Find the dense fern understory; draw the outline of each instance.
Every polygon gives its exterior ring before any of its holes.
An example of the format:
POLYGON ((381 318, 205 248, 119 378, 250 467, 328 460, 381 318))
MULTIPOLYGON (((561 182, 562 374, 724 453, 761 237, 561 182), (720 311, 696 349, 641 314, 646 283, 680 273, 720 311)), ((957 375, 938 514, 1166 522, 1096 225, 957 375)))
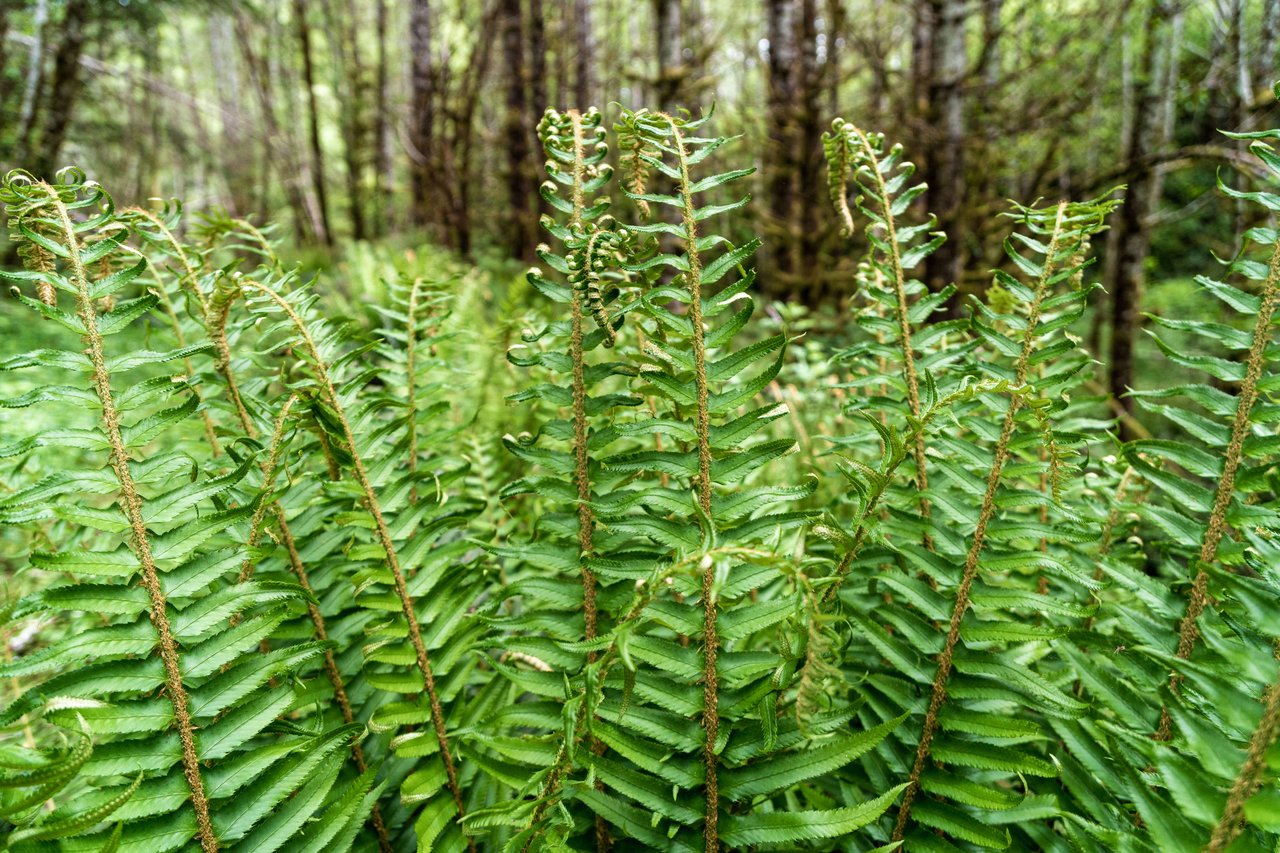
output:
MULTIPOLYGON (((717 226, 748 204, 706 119, 625 110, 611 129, 598 111, 550 111, 538 126, 547 158, 541 265, 511 287, 493 328, 477 328, 481 287, 468 270, 390 279, 363 323, 339 320, 356 297, 280 263, 269 230, 216 213, 192 227, 176 202, 157 210, 118 209, 102 186, 69 169, 50 185, 14 171, 0 190, 23 267, 3 273, 51 346, 3 354, 1 540, 24 548, 0 615, 5 648, 0 723, 0 844, 15 851, 820 850, 1273 851, 1280 842, 1278 486, 1280 358, 1274 327, 1280 277, 1280 194, 1221 191, 1269 216, 1202 292, 1228 319, 1152 317, 1167 372, 1187 381, 1135 395, 1156 436, 1122 443, 1089 381, 1095 363, 1076 335, 1093 291, 1091 247, 1118 203, 1110 198, 1008 208, 1007 267, 961 319, 944 314, 951 291, 929 292, 913 275, 941 242, 903 149, 840 119, 824 139, 833 217, 870 241, 841 341, 814 340, 754 301, 756 239, 734 245, 717 226)), ((1270 131, 1239 137, 1279 181, 1270 131)))

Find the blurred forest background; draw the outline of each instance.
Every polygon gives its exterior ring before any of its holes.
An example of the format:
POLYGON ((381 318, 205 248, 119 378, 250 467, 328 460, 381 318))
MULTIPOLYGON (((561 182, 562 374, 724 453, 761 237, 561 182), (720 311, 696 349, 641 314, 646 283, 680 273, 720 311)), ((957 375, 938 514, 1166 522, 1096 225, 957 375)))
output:
POLYGON ((216 210, 286 225, 290 255, 313 267, 350 263, 354 252, 434 245, 472 262, 517 271, 530 261, 537 242, 541 159, 534 128, 544 107, 623 106, 716 111, 721 132, 739 133, 756 164, 754 203, 742 224, 766 235, 760 280, 770 298, 824 315, 837 335, 860 250, 850 251, 828 209, 820 137, 836 113, 904 143, 930 188, 919 205, 937 215, 950 240, 928 260, 923 277, 932 288, 955 281, 963 294, 982 294, 1002 253, 1004 199, 1087 198, 1124 184, 1126 201, 1101 249, 1105 292, 1095 304, 1090 344, 1108 365, 1105 382, 1116 396, 1142 381, 1142 315, 1191 299, 1190 279, 1231 254, 1250 213, 1246 205, 1215 202, 1217 173, 1257 175, 1241 147, 1216 132, 1275 126, 1279 0, 305 0, 0 0, 0 165, 43 175, 73 163, 108 185, 121 205, 177 196, 193 211, 216 210))

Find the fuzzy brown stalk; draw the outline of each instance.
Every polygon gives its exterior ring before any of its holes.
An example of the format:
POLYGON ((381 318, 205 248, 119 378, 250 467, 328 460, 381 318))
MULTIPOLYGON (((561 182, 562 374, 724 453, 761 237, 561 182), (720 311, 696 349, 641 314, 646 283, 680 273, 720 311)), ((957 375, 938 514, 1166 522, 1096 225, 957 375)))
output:
MULTIPOLYGON (((686 277, 690 298, 689 310, 694 366, 698 471, 694 486, 702 512, 710 519, 712 512, 712 499, 709 397, 702 305, 701 280, 702 273, 691 181, 683 131, 675 120, 668 117, 672 146, 677 156, 679 172, 679 190, 682 201, 681 213, 689 268, 686 277)), ((714 597, 715 562, 708 559, 703 564, 702 585, 704 663, 703 667, 704 703, 702 722, 705 736, 704 755, 706 807, 704 829, 704 853, 715 853, 719 848, 718 825, 719 800, 716 745, 719 725, 717 656, 718 648, 717 604, 714 597)))
MULTIPOLYGON (((380 501, 370 481, 351 426, 326 365, 305 322, 285 299, 273 290, 257 282, 246 282, 245 286, 257 290, 274 303, 293 323, 313 361, 315 373, 326 401, 331 407, 343 431, 342 436, 351 455, 352 471, 374 522, 376 535, 386 555, 388 567, 393 575, 395 587, 407 624, 410 641, 429 701, 431 718, 446 773, 448 787, 456 805, 459 821, 465 816, 465 808, 459 783, 457 769, 450 751, 446 725, 428 652, 422 639, 421 628, 398 556, 398 552, 382 512, 380 501)), ((468 836, 468 848, 475 853, 475 841, 468 836)))
MULTIPOLYGON (((887 256, 892 272, 891 280, 896 302, 896 314, 903 365, 903 373, 907 388, 909 405, 912 416, 918 420, 922 415, 919 388, 919 377, 916 367, 906 290, 906 273, 903 267, 897 238, 896 221, 875 150, 864 132, 855 126, 850 125, 870 165, 869 169, 876 183, 876 199, 880 205, 886 235, 887 256)), ((912 447, 916 470, 916 485, 921 494, 920 509, 922 518, 927 524, 931 514, 930 502, 923 495, 928 489, 924 435, 919 433, 912 447)), ((924 537, 924 546, 933 549, 927 532, 924 537)))
MULTIPOLYGON (((298 399, 296 395, 291 395, 281 408, 276 420, 268 453, 260 466, 264 491, 270 489, 283 445, 283 438, 289 412, 298 399)), ((255 508, 251 518, 249 536, 246 543, 246 549, 251 551, 257 544, 263 531, 262 525, 268 512, 279 515, 281 508, 277 501, 268 502, 263 499, 255 508)), ((238 579, 240 583, 247 581, 253 574, 255 566, 251 556, 245 556, 238 579)), ((246 417, 242 422, 246 435, 255 439, 257 431, 246 417)))
POLYGON ((103 345, 86 271, 80 257, 80 242, 68 211, 52 187, 41 184, 53 205, 61 224, 62 239, 67 248, 71 282, 76 289, 77 312, 85 330, 83 338, 92 368, 93 384, 102 408, 101 422, 110 448, 109 463, 120 486, 119 504, 130 526, 130 545, 140 565, 142 581, 150 600, 149 616, 158 637, 160 655, 165 675, 165 690, 173 707, 181 748, 181 759, 196 819, 198 841, 204 853, 216 853, 220 847, 209 815, 209 805, 200 768, 187 692, 182 679, 178 647, 167 613, 167 599, 160 582, 142 509, 143 502, 132 477, 128 462, 128 451, 121 433, 120 415, 113 398, 103 345))
MULTIPOLYGON (((1272 250, 1254 329, 1253 339, 1247 360, 1246 374, 1241 386, 1229 441, 1225 455, 1222 474, 1217 483, 1214 500, 1197 561, 1197 572, 1193 581, 1186 614, 1180 626, 1176 657, 1184 660, 1190 657, 1199 636, 1197 622, 1208 602, 1208 575, 1206 570, 1217 558, 1218 547, 1226 531, 1226 516, 1235 488, 1235 482, 1243 453, 1243 444, 1250 431, 1250 414, 1258 396, 1258 387, 1265 364, 1265 351, 1271 337, 1270 328, 1280 288, 1280 240, 1272 250)), ((1166 706, 1163 710, 1155 738, 1163 742, 1171 736, 1171 719, 1166 706)), ((1180 675, 1172 673, 1169 686, 1176 695, 1181 682, 1180 675)))
POLYGON ((205 325, 208 336, 215 349, 214 365, 222 380, 244 431, 248 437, 256 437, 256 432, 239 388, 231 363, 232 356, 226 330, 230 309, 237 291, 227 295, 215 295, 214 299, 205 303, 204 308, 205 325))
MULTIPOLYGON (((976 576, 988 526, 996 508, 996 497, 1002 474, 1010 453, 1009 447, 1022 397, 1014 394, 1010 399, 988 477, 984 496, 956 595, 944 647, 938 657, 938 664, 915 758, 895 824, 891 841, 901 841, 910 817, 911 807, 920 786, 920 779, 930 758, 932 741, 936 733, 940 712, 946 698, 946 688, 953 666, 954 651, 959 639, 961 622, 970 602, 970 591, 976 576)), ((1017 361, 1015 385, 1021 386, 1025 381, 1043 301, 1048 291, 1048 285, 1055 268, 1067 205, 1064 201, 1059 204, 1054 229, 1045 256, 1045 260, 1030 308, 1021 353, 1017 361)))
MULTIPOLYGON (((594 513, 590 505, 591 493, 586 406, 586 391, 584 353, 584 326, 583 297, 579 287, 573 286, 571 298, 571 320, 570 357, 572 365, 572 409, 574 428, 574 477, 577 493, 578 532, 584 604, 585 639, 589 642, 596 640, 598 628, 597 580, 587 561, 594 549, 594 513)), ((584 184, 586 179, 584 142, 581 115, 577 109, 568 111, 573 135, 573 165, 571 191, 572 211, 569 222, 570 233, 575 233, 582 225, 582 214, 586 206, 584 184)), ((604 818, 598 815, 595 819, 595 832, 598 852, 607 850, 611 844, 604 818)), ((593 737, 591 747, 597 755, 604 751, 604 745, 593 737)), ((583 259, 585 274, 590 275, 590 250, 583 259)), ((590 651, 587 656, 588 663, 595 662, 596 652, 590 651)), ((607 323, 602 327, 613 332, 607 323)), ((600 788, 602 783, 597 779, 596 787, 600 788)))
MULTIPOLYGON (((572 409, 574 428, 574 480, 577 492, 578 535, 581 559, 581 579, 584 597, 585 637, 589 643, 597 637, 597 583, 594 573, 585 561, 593 550, 594 514, 590 505, 591 489, 589 466, 584 353, 584 316, 581 291, 573 286, 571 300, 571 319, 570 356, 572 367, 572 409)), ((581 228, 584 208, 585 157, 581 115, 577 110, 569 110, 568 115, 572 126, 574 158, 571 195, 572 212, 568 224, 571 234, 581 228)), ((594 653, 588 653, 588 661, 594 660, 594 653)))
POLYGON ((1244 811, 1244 805, 1260 786, 1266 763, 1266 754, 1280 731, 1280 681, 1269 686, 1263 699, 1263 711, 1259 722, 1253 733, 1245 760, 1230 790, 1223 813, 1204 849, 1205 853, 1222 853, 1240 832, 1244 811))

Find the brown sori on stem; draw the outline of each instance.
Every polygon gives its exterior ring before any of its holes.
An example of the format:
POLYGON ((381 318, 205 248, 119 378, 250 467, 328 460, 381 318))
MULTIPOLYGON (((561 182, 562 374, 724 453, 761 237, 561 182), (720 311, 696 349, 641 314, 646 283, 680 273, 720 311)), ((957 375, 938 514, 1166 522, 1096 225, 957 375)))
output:
MULTIPOLYGON (((351 426, 325 363, 307 325, 289 302, 272 289, 258 282, 245 281, 244 286, 262 293, 284 313, 295 327, 314 363, 314 369, 325 401, 332 409, 343 431, 342 436, 350 452, 352 470, 374 522, 376 535, 385 553, 408 628, 409 637, 429 700, 431 718, 446 773, 448 787, 455 803, 460 821, 466 815, 456 767, 450 751, 446 725, 428 653, 422 638, 421 629, 399 560, 398 553, 382 511, 380 501, 370 481, 351 426)), ((467 838, 469 850, 475 851, 474 839, 467 838)))
MULTIPOLYGON (((1250 414, 1258 396, 1258 387, 1265 363, 1265 351, 1271 338, 1270 329, 1280 287, 1280 241, 1276 241, 1271 254, 1247 361, 1246 374, 1241 386, 1229 441, 1225 454, 1222 474, 1217 483, 1213 505, 1207 522, 1186 612, 1180 626, 1176 657, 1186 660, 1190 657, 1199 635, 1197 622, 1208 602, 1208 575, 1206 570, 1217 558, 1218 547, 1226 531, 1226 516, 1235 488, 1235 482, 1242 456, 1244 442, 1250 430, 1250 414)), ((1162 742, 1171 736, 1171 717, 1164 707, 1155 737, 1162 742)), ((1175 672, 1170 678, 1170 689, 1177 693, 1181 679, 1175 672)))
POLYGON ((77 313, 85 329, 84 338, 93 374, 93 384, 102 408, 102 425, 110 448, 109 463, 120 485, 119 503, 130 525, 130 545, 140 565, 142 581, 150 600, 149 615, 159 639, 159 650, 165 674, 165 689, 173 708, 181 746, 181 759, 195 814, 199 842, 205 853, 215 853, 220 847, 209 815, 209 806, 198 758, 188 696, 182 679, 177 642, 169 622, 166 599, 152 552, 150 536, 143 517, 143 502, 134 482, 128 463, 128 451, 121 433, 120 416, 114 401, 95 309, 86 272, 80 258, 80 242, 67 209, 51 186, 41 184, 53 204, 61 224, 62 239, 67 248, 71 283, 76 289, 77 313))
MULTIPOLYGON (((678 187, 682 203, 682 221, 689 267, 686 277, 690 298, 689 309, 695 380, 698 471, 694 485, 702 513, 709 519, 712 514, 712 501, 709 396, 702 305, 701 281, 702 273, 691 181, 683 130, 677 121, 668 117, 672 146, 677 156, 679 173, 678 187)), ((705 736, 704 755, 706 805, 704 832, 705 852, 714 853, 719 849, 718 822, 719 800, 716 746, 719 725, 717 656, 718 650, 717 606, 713 594, 715 570, 712 560, 704 560, 702 583, 704 663, 703 667, 704 703, 702 722, 705 736)))
POLYGON ((1263 711, 1259 722, 1253 733, 1245 760, 1229 792, 1224 811, 1204 849, 1205 853, 1222 853, 1240 832, 1245 804, 1262 783, 1261 774, 1266 765, 1266 754, 1280 731, 1280 681, 1269 686, 1263 699, 1263 711))
MULTIPOLYGON (((943 649, 940 653, 919 743, 903 800, 896 819, 892 841, 902 840, 921 778, 931 755, 931 746, 939 721, 939 714, 946 697, 947 683, 952 670, 954 651, 959 639, 961 621, 968 607, 971 586, 976 577, 988 526, 996 507, 996 497, 1004 466, 1009 456, 1009 448, 1022 398, 1016 395, 1011 397, 997 444, 972 540, 964 565, 943 649)), ((1029 312, 1022 351, 1017 361, 1014 385, 1022 385, 1025 381, 1043 300, 1047 294, 1055 266, 1068 203, 1063 202, 1058 205, 1056 220, 1029 312)))
MULTIPOLYGON (((869 171, 874 177, 877 190, 876 197, 881 206, 881 214, 886 234, 885 244, 892 274, 891 281, 895 298, 904 376, 907 387, 909 405, 912 416, 918 420, 922 415, 918 373, 916 368, 906 291, 906 276, 898 243, 896 221, 875 149, 863 131, 855 126, 849 125, 869 164, 869 171)), ((912 448, 916 469, 916 485, 922 495, 928 490, 924 434, 918 432, 912 448)), ((922 496, 920 506, 922 518, 927 524, 931 511, 929 500, 922 496)), ((841 212, 848 222, 849 233, 852 234, 852 225, 846 205, 841 212)), ((931 548, 932 544, 926 532, 924 539, 925 546, 931 548)), ((844 192, 840 202, 844 204, 844 192)))
MULTIPOLYGON (((585 561, 593 549, 594 515, 590 505, 591 489, 589 474, 588 439, 584 355, 584 314, 580 289, 573 286, 571 298, 571 322, 570 355, 572 366, 572 410, 574 425, 574 477, 578 500, 579 544, 582 557, 582 582, 584 598, 585 635, 588 643, 597 637, 596 579, 585 561)), ((571 234, 581 228, 584 207, 585 157, 581 114, 576 109, 568 112, 573 134, 573 166, 571 192, 572 211, 569 222, 571 234)), ((595 657, 591 652, 589 660, 595 657)))

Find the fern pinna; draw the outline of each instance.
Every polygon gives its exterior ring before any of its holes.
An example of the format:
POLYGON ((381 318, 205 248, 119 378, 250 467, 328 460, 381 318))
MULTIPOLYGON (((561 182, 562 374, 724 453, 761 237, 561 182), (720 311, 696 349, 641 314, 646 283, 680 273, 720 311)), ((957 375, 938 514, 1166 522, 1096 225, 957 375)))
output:
POLYGON ((86 377, 92 398, 70 384, 50 398, 96 415, 96 424, 37 435, 6 449, 7 456, 47 444, 82 451, 82 463, 4 498, 6 521, 43 517, 66 518, 81 531, 74 541, 56 552, 31 554, 31 566, 67 577, 20 601, 14 613, 48 612, 68 622, 67 638, 0 669, 6 678, 54 673, 5 710, 7 719, 22 714, 84 719, 97 745, 77 776, 81 783, 55 813, 65 833, 92 832, 73 846, 141 850, 176 850, 195 843, 208 852, 235 842, 272 850, 288 842, 306 849, 325 844, 338 828, 325 819, 306 825, 333 796, 344 748, 362 733, 354 725, 323 732, 270 733, 269 725, 298 699, 292 686, 273 681, 324 651, 318 642, 296 648, 286 657, 257 655, 258 646, 306 596, 295 584, 237 582, 252 504, 231 507, 219 500, 247 475, 252 458, 218 476, 181 474, 208 466, 182 451, 141 453, 156 437, 195 415, 196 401, 185 378, 163 374, 165 364, 206 351, 200 344, 181 350, 110 353, 111 338, 156 308, 158 298, 150 293, 101 312, 99 301, 117 294, 147 269, 147 261, 121 249, 128 237, 106 192, 74 171, 64 171, 53 185, 11 172, 2 189, 14 233, 31 247, 28 271, 10 275, 24 285, 34 285, 42 298, 20 300, 79 337, 84 350, 45 350, 7 359, 4 368, 53 367, 86 377), (127 265, 100 278, 90 272, 123 255, 127 265), (124 823, 118 841, 99 829, 107 820, 124 823), (101 621, 74 616, 77 612, 101 614, 101 621), (235 629, 225 628, 232 615, 240 617, 235 629), (291 796, 290 808, 275 808, 291 796))

